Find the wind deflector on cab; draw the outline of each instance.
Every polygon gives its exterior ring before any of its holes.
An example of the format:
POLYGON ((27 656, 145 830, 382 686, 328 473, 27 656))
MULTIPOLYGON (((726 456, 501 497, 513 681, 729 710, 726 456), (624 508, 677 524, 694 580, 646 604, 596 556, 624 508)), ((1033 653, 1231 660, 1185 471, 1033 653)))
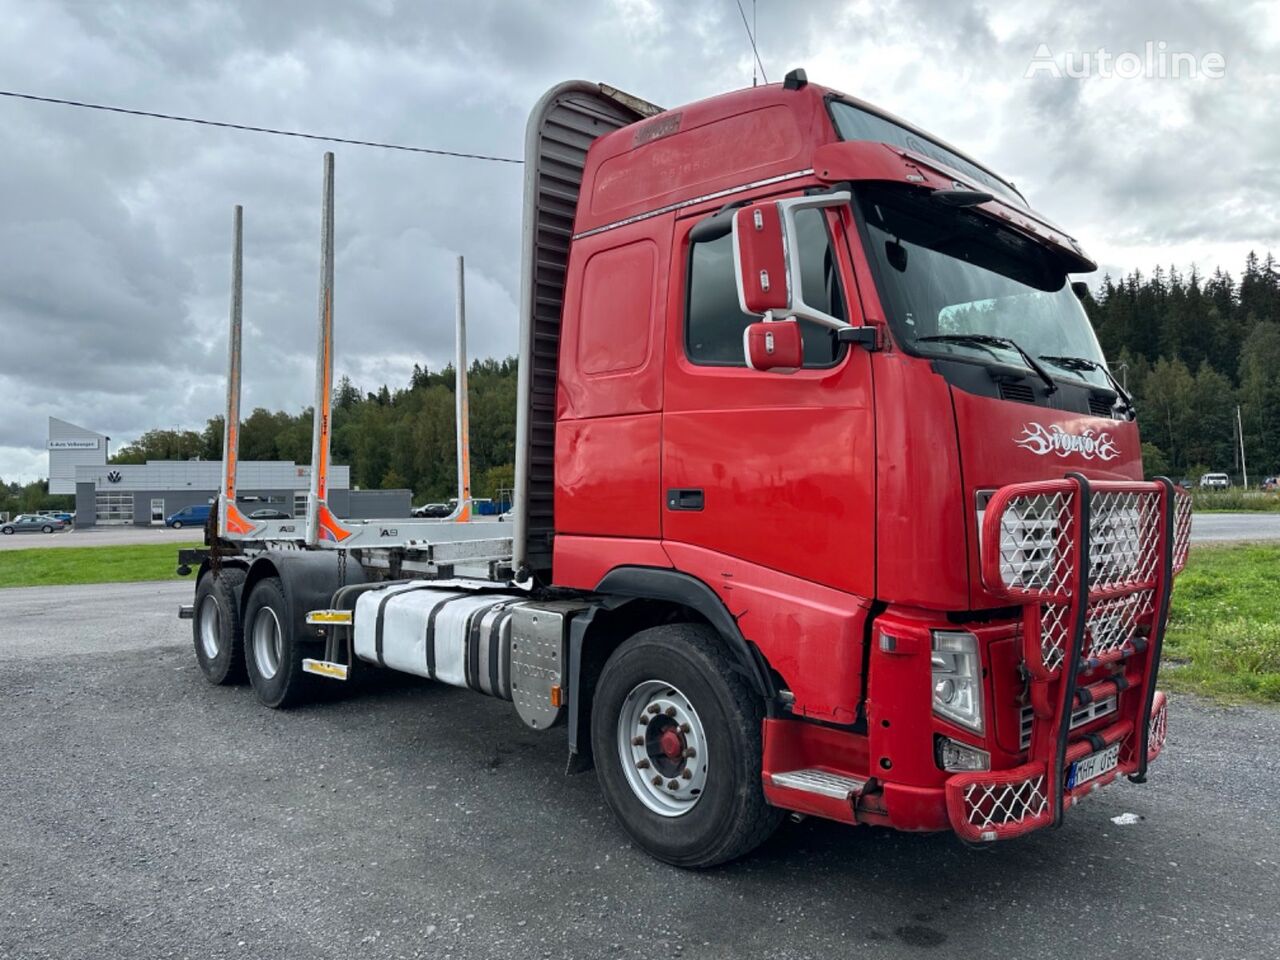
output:
POLYGON ((587 151, 595 138, 660 112, 661 108, 603 84, 568 80, 546 92, 531 113, 526 132, 520 312, 520 352, 516 433, 514 566, 519 576, 551 571, 551 538, 554 531, 554 457, 556 383, 560 329, 568 255, 587 151))

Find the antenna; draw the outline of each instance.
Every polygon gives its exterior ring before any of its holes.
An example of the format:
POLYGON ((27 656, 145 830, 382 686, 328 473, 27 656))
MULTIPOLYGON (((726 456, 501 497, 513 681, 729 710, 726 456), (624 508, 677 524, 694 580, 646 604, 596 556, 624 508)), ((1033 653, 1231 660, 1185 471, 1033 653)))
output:
MULTIPOLYGON (((755 86, 755 66, 759 67, 760 74, 766 85, 769 81, 758 52, 753 27, 747 20, 741 0, 735 0, 739 12, 750 42, 754 56, 753 75, 753 86, 755 86)), ((753 21, 755 17, 755 0, 753 0, 753 21)))

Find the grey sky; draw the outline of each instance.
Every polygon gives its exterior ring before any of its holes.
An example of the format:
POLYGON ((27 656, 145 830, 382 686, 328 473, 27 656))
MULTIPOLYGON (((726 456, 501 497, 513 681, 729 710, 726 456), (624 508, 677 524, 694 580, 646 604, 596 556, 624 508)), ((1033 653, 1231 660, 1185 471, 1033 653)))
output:
MULTIPOLYGON (((814 79, 877 103, 964 147, 1016 181, 1036 207, 1064 225, 1113 273, 1171 263, 1238 270, 1248 249, 1280 248, 1280 5, 1272 3, 1130 2, 973 3, 918 0, 789 3, 759 0, 760 49, 771 80, 800 65, 814 79), (1148 40, 1197 55, 1219 52, 1227 63, 1222 79, 1025 78, 1041 42, 1059 59, 1084 51, 1143 52, 1148 40)), ((198 428, 222 406, 231 208, 245 205, 245 407, 300 409, 309 402, 318 262, 320 144, 0 99, 0 397, 0 477, 29 479, 46 472, 45 419, 52 414, 127 440, 154 426, 198 428)), ((606 0, 602 2, 300 2, 0 0, 0 88, 358 138, 520 156, 526 110, 546 87, 570 76, 605 81, 668 107, 750 83, 751 59, 735 0, 606 0)), ((514 352, 521 181, 520 167, 337 147, 337 367, 366 389, 403 384, 415 360, 439 369, 452 354, 453 256, 466 255, 472 356, 514 352)))

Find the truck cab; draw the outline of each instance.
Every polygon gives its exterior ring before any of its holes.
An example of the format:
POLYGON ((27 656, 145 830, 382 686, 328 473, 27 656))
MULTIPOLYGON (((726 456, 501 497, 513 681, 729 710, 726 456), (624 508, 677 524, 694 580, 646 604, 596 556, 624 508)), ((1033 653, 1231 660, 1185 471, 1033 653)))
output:
POLYGON ((1070 275, 1095 269, 1076 241, 1032 208, 1014 186, 958 150, 874 107, 793 74, 782 84, 744 90, 664 112, 597 138, 587 152, 566 268, 555 413, 553 582, 583 590, 646 592, 680 577, 716 596, 766 670, 781 704, 765 722, 765 793, 778 806, 832 816, 830 799, 815 783, 840 796, 839 819, 918 829, 954 828, 971 839, 992 839, 1059 818, 1065 798, 1039 803, 1072 776, 1064 757, 1086 742, 1099 770, 1089 789, 1122 773, 1145 775, 1147 748, 1111 749, 1157 714, 1145 636, 1172 571, 1145 561, 1175 548, 1164 528, 1178 510, 1172 486, 1144 485, 1134 404, 1110 374, 1070 275), (1030 668, 1023 653, 1030 635, 1050 633, 1041 616, 1070 617, 1079 652, 1050 649, 1030 668), (1041 608, 1036 584, 1091 562, 1095 572, 1041 608), (1025 768, 1034 772, 1008 791, 975 771, 1025 768), (1070 525, 1094 547, 1091 561, 1067 540, 1070 525), (1091 534, 1077 511, 1091 495, 1096 510, 1091 534), (984 570, 983 537, 1002 541, 984 570), (1081 660, 1074 680, 1061 678, 1063 659, 1081 660), (989 793, 976 807, 961 798, 975 787, 989 793))

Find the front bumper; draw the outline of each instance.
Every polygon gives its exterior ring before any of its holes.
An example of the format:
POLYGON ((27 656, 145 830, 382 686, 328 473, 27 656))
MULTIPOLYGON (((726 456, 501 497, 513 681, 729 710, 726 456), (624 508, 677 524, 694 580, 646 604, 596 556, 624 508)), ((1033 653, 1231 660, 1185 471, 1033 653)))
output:
POLYGON ((1010 485, 999 490, 988 503, 981 534, 981 573, 987 591, 1023 605, 1021 652, 1032 710, 1031 740, 1026 763, 1003 771, 950 776, 944 789, 950 826, 967 839, 981 841, 1011 838, 1061 821, 1065 809, 1122 774, 1139 783, 1163 746, 1167 727, 1167 700, 1155 687, 1174 576, 1186 565, 1190 527, 1190 498, 1170 482, 1091 482, 1079 474, 1061 480, 1010 485), (1122 707, 1105 728, 1078 736, 1069 728, 1072 712, 1108 697, 1117 697, 1122 707), (1116 768, 1077 787, 1067 781, 1072 763, 1114 745, 1120 749, 1116 768))
MULTIPOLYGON (((1010 839, 1053 824, 1054 816, 1051 788, 1053 781, 1044 762, 1035 760, 1011 769, 954 775, 947 780, 944 790, 947 815, 952 829, 965 840, 975 841, 1010 839)), ((1163 692, 1157 691, 1148 724, 1145 763, 1139 762, 1140 740, 1134 736, 1134 724, 1127 720, 1116 722, 1100 731, 1070 743, 1066 752, 1066 765, 1057 780, 1063 782, 1070 765, 1089 754, 1116 744, 1120 744, 1120 763, 1113 770, 1074 789, 1062 788, 1062 806, 1070 807, 1122 775, 1135 776, 1160 754, 1167 734, 1167 700, 1163 692)))

